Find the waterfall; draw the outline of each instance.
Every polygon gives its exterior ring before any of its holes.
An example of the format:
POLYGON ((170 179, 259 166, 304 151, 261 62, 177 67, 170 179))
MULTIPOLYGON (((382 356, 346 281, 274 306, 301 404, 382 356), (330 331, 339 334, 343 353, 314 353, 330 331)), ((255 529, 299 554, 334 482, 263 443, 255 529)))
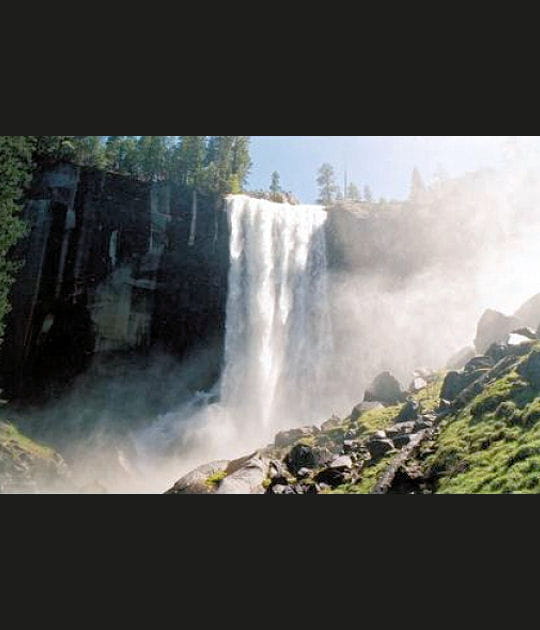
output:
POLYGON ((227 209, 230 227, 230 259, 229 288, 226 319, 225 366, 221 384, 221 405, 237 410, 237 416, 249 425, 250 432, 257 428, 262 435, 272 430, 321 420, 321 401, 326 389, 325 366, 332 349, 332 341, 327 292, 327 267, 324 229, 327 213, 322 206, 275 203, 240 195, 229 197, 227 209))
POLYGON ((327 264, 324 225, 328 215, 322 206, 280 204, 236 194, 226 199, 230 231, 230 266, 226 317, 225 358, 217 403, 208 401, 212 396, 201 392, 181 408, 167 414, 133 437, 140 455, 169 467, 172 482, 179 474, 211 460, 238 457, 271 441, 277 431, 322 421, 329 415, 328 374, 333 354, 330 313, 327 294, 327 264), (159 459, 172 448, 177 458, 167 462, 159 459))

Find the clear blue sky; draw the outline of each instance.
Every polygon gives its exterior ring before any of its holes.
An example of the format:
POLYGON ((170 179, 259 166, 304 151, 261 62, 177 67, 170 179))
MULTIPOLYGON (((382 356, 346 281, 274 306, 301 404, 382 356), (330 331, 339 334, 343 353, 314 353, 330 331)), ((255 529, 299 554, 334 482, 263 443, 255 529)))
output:
POLYGON ((484 167, 497 167, 502 162, 503 148, 508 136, 252 136, 252 157, 254 164, 248 186, 253 189, 268 188, 272 172, 276 170, 280 173, 283 189, 292 191, 305 203, 314 203, 317 197, 316 172, 323 162, 330 162, 335 168, 341 184, 346 163, 350 180, 362 187, 366 184, 370 186, 376 198, 402 199, 408 196, 412 170, 417 166, 425 180, 429 181, 440 164, 449 176, 455 176, 484 167))

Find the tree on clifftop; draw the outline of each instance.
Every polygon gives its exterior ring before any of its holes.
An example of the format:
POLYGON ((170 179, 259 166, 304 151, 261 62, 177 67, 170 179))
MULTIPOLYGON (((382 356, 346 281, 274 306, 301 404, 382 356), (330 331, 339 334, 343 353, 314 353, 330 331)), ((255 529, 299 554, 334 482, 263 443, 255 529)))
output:
POLYGON ((28 182, 32 165, 32 153, 36 143, 36 137, 28 136, 0 136, 0 344, 2 339, 3 332, 4 318, 9 309, 8 298, 9 289, 13 281, 13 274, 15 270, 15 264, 7 258, 10 249, 24 232, 24 225, 18 216, 21 208, 21 202, 24 189, 28 182))
POLYGON ((283 192, 281 187, 280 180, 280 176, 278 172, 274 171, 272 175, 270 187, 269 189, 271 194, 271 199, 277 199, 282 192, 283 192))
POLYGON ((330 164, 326 163, 319 168, 317 182, 319 189, 319 198, 317 203, 324 205, 330 205, 335 202, 340 191, 335 181, 335 173, 333 168, 330 164))
POLYGON ((350 183, 347 189, 347 199, 355 201, 360 201, 360 192, 358 188, 354 183, 350 183))

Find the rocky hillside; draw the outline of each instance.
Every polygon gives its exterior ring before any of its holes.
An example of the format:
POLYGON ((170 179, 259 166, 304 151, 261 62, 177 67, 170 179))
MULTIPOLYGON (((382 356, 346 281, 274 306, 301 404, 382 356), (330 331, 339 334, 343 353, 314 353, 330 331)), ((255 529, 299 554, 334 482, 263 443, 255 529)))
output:
POLYGON ((529 301, 530 309, 519 309, 528 316, 507 317, 494 311, 488 311, 479 322, 474 349, 465 349, 450 361, 452 370, 435 373, 417 371, 407 391, 402 391, 396 379, 387 372, 378 376, 359 403, 346 418, 332 417, 320 426, 302 427, 278 434, 273 444, 239 460, 213 462, 194 471, 178 481, 168 494, 205 493, 297 494, 472 493, 540 493, 540 340, 536 331, 522 324, 534 321, 538 315, 532 307, 539 299, 529 301))
POLYGON ((62 457, 52 450, 33 441, 24 435, 13 425, 0 420, 0 494, 7 493, 36 493, 56 491, 66 491, 69 486, 69 475, 67 467, 62 457))

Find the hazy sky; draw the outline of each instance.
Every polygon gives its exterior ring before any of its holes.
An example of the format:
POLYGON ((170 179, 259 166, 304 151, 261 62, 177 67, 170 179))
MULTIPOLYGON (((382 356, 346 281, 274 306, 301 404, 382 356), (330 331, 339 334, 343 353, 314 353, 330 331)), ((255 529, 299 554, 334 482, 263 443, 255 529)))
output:
POLYGON ((254 164, 249 183, 251 189, 268 188, 272 171, 277 170, 281 173, 282 187, 293 192, 305 203, 313 203, 317 198, 316 172, 323 162, 330 162, 339 174, 339 182, 343 183, 343 175, 346 164, 349 174, 349 180, 362 187, 369 183, 376 199, 380 197, 400 199, 408 195, 412 170, 417 166, 425 180, 430 180, 440 164, 451 177, 483 167, 497 167, 501 162, 508 136, 252 136, 252 156, 254 164))

